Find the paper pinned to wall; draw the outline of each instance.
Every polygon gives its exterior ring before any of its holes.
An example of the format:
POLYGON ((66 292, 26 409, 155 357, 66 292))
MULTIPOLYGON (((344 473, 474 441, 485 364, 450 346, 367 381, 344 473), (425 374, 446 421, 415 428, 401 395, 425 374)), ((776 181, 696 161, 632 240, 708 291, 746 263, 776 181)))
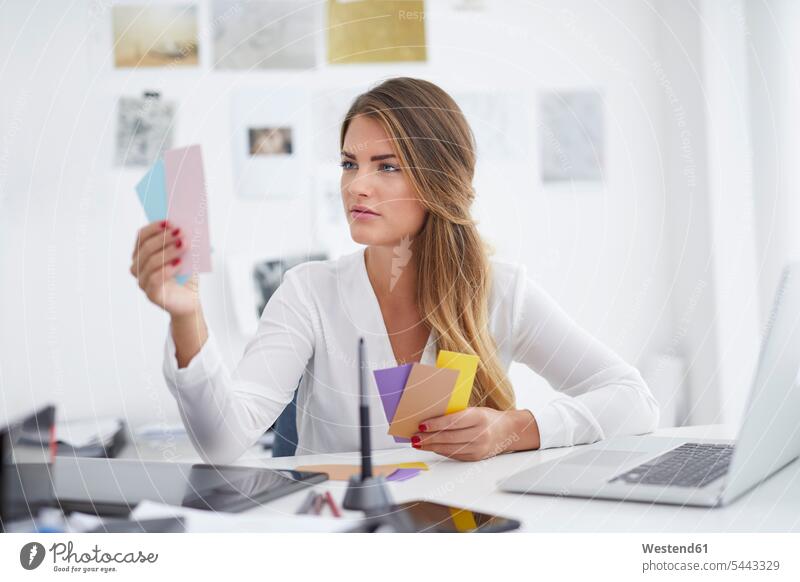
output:
POLYGON ((321 34, 319 2, 311 0, 285 0, 262 2, 242 2, 238 0, 214 0, 212 4, 214 53, 214 67, 221 70, 282 69, 310 69, 316 65, 316 35, 321 34))
POLYGON ((423 0, 368 0, 352 1, 328 0, 328 62, 334 64, 385 62, 424 61, 428 58, 425 39, 425 13, 423 0))
POLYGON ((238 327, 242 334, 249 337, 256 333, 259 317, 256 307, 258 301, 256 288, 252 276, 253 267, 255 263, 255 257, 249 253, 232 253, 225 257, 225 264, 227 291, 227 304, 232 307, 238 327))
POLYGON ((118 102, 115 156, 115 165, 139 167, 151 165, 168 149, 173 145, 173 128, 176 108, 173 102, 154 97, 135 98, 131 97, 121 97, 118 102))
POLYGON ((603 180, 605 160, 605 130, 602 95, 596 91, 548 92, 540 97, 540 112, 539 132, 542 180, 546 182, 575 181, 594 181, 598 182, 603 180))
POLYGON ((236 92, 231 100, 232 126, 232 142, 235 173, 235 189, 241 197, 257 199, 299 197, 307 195, 310 190, 311 178, 306 167, 311 154, 311 102, 309 92, 303 89, 283 88, 247 88, 236 92), (253 141, 266 136, 268 144, 263 148, 253 141))
POLYGON ((142 67, 181 67, 198 65, 198 51, 199 53, 197 5, 188 4, 127 4, 111 6, 113 34, 114 63, 117 68, 142 67))
POLYGON ((453 92, 452 96, 461 109, 475 136, 478 162, 484 160, 513 161, 525 158, 530 150, 529 118, 522 113, 526 111, 524 95, 518 94, 476 92, 453 92))

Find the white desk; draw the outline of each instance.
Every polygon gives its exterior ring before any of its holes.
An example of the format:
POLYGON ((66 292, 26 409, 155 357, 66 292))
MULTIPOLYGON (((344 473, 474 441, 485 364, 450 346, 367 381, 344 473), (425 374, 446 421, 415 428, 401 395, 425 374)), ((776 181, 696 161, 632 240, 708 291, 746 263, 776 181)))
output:
MULTIPOLYGON (((506 454, 482 461, 469 463, 450 460, 428 452, 408 448, 373 451, 373 464, 413 461, 426 461, 431 469, 407 481, 389 484, 396 502, 424 499, 515 518, 522 522, 522 531, 556 532, 800 532, 800 461, 794 462, 764 483, 725 508, 709 509, 599 500, 589 500, 506 493, 498 491, 496 483, 501 479, 522 469, 556 458, 574 449, 567 448, 506 454)), ((358 452, 293 457, 272 458, 269 452, 252 450, 235 464, 289 469, 299 465, 327 463, 359 463, 358 452)), ((655 435, 697 438, 734 438, 734 430, 722 425, 660 429, 655 435)), ((306 489, 267 504, 247 514, 292 516, 307 494, 306 489)), ((122 456, 154 459, 164 459, 163 449, 133 445, 128 447, 122 456)), ((314 487, 319 490, 330 490, 340 504, 347 486, 344 482, 328 481, 314 487)), ((171 450, 178 453, 174 460, 197 463, 199 459, 187 442, 171 450)))

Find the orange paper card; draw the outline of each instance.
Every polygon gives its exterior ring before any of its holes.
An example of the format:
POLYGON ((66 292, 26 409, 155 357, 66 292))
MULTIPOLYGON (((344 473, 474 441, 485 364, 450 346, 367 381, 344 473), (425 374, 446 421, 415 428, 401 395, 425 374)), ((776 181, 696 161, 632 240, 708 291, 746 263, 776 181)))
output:
POLYGON ((458 370, 430 366, 422 364, 414 364, 410 373, 403 393, 389 428, 388 434, 409 438, 418 432, 418 426, 422 421, 445 414, 459 374, 458 370))
MULTIPOLYGON (((352 475, 361 475, 361 469, 360 465, 335 464, 321 464, 319 465, 307 465, 295 467, 296 471, 327 473, 330 480, 348 481, 352 475)), ((396 464, 378 465, 372 468, 372 475, 379 476, 388 477, 400 468, 416 468, 422 470, 427 470, 427 465, 423 463, 400 463, 396 464)))

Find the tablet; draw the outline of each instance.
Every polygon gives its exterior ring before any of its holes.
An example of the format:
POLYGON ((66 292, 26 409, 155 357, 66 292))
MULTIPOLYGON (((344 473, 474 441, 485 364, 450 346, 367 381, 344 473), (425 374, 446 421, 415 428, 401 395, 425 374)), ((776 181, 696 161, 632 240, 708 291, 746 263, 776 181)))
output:
POLYGON ((395 511, 402 511, 411 521, 414 532, 456 533, 473 533, 477 532, 490 533, 496 533, 514 530, 520 527, 520 522, 514 519, 483 513, 455 506, 445 505, 425 500, 421 501, 411 501, 395 505, 391 508, 395 511))
POLYGON ((327 474, 251 467, 205 465, 172 462, 71 457, 57 457, 54 464, 55 495, 58 503, 64 511, 78 511, 105 516, 126 516, 140 501, 147 500, 178 506, 225 512, 242 512, 327 479, 327 474))

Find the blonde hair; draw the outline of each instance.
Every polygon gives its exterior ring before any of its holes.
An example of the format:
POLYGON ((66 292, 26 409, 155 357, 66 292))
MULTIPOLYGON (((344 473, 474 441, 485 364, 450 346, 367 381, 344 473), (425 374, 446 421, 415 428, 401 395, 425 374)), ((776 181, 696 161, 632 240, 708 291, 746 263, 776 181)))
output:
POLYGON ((422 318, 436 334, 438 349, 473 354, 480 358, 470 405, 507 410, 515 407, 514 391, 497 357, 495 342, 488 328, 488 300, 491 284, 490 249, 480 236, 469 211, 475 196, 472 183, 475 163, 474 136, 460 108, 448 94, 433 83, 418 79, 401 77, 389 79, 356 98, 346 115, 341 128, 340 144, 343 148, 345 135, 352 119, 361 115, 376 119, 393 139, 401 162, 422 204, 428 211, 424 226, 412 243, 417 273, 417 307, 422 318))

